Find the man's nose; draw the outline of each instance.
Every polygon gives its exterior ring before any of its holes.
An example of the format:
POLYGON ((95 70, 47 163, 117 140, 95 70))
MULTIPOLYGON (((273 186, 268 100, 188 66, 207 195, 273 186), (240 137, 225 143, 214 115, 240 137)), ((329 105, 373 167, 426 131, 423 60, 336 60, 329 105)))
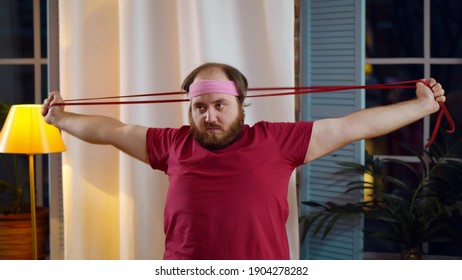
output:
POLYGON ((215 111, 216 110, 210 109, 208 109, 206 113, 206 116, 205 121, 208 123, 212 123, 217 121, 216 116, 217 115, 215 111))

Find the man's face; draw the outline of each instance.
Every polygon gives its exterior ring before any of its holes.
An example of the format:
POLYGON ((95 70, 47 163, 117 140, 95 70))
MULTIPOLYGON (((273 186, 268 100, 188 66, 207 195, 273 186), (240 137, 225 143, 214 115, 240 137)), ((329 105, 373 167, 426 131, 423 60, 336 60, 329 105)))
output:
POLYGON ((189 118, 192 132, 195 138, 203 147, 211 149, 218 149, 228 146, 239 135, 242 130, 244 119, 244 112, 236 97, 228 94, 216 93, 211 93, 194 97, 191 103, 189 118))

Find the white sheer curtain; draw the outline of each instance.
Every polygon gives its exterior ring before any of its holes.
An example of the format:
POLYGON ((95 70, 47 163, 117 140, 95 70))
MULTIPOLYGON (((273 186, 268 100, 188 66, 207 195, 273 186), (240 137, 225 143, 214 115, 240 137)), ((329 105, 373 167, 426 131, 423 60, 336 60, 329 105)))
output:
MULTIPOLYGON (((150 0, 84 0, 78 1, 60 0, 60 77, 61 91, 65 99, 178 90, 183 78, 194 68, 205 62, 213 61, 231 64, 241 70, 248 77, 251 87, 292 85, 294 80, 293 59, 293 1, 271 0, 198 0, 194 1, 150 0)), ((107 146, 90 145, 65 134, 65 141, 69 151, 63 155, 64 176, 65 258, 73 259, 161 259, 163 252, 163 211, 165 195, 168 187, 166 175, 107 146)), ((135 105, 67 107, 71 111, 88 114, 101 114, 118 118, 125 122, 158 127, 177 127, 187 122, 187 104, 155 104, 151 105, 135 105)), ((294 121, 294 101, 293 96, 250 100, 252 105, 246 109, 246 123, 252 124, 260 120, 279 121, 294 121)), ((292 258, 298 258, 298 241, 297 208, 295 193, 295 180, 293 176, 290 186, 290 198, 291 212, 288 227, 292 258)))

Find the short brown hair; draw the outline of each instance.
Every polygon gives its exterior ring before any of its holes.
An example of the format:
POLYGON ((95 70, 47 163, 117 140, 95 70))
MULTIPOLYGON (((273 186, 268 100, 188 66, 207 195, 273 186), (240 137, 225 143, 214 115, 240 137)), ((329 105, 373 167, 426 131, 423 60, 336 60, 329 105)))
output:
POLYGON ((238 93, 238 100, 242 106, 247 95, 248 83, 246 78, 240 71, 233 67, 229 65, 221 63, 210 62, 201 65, 193 70, 184 80, 181 87, 183 91, 189 92, 189 88, 200 71, 210 68, 218 68, 222 70, 226 75, 228 79, 235 82, 238 93))

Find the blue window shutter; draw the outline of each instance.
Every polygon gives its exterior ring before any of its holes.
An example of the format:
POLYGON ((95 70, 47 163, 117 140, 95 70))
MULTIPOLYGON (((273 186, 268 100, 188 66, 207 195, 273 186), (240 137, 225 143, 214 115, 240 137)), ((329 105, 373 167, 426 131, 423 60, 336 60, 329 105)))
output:
MULTIPOLYGON (((309 86, 324 85, 363 85, 365 81, 364 75, 365 47, 364 37, 365 29, 365 5, 364 0, 301 0, 301 47, 302 83, 309 86)), ((337 162, 364 162, 364 141, 358 141, 306 165, 301 168, 300 201, 310 200, 320 202, 331 201, 341 203, 362 200, 362 193, 345 193, 347 180, 362 180, 362 178, 346 177, 337 178, 332 174, 341 168, 337 162)), ((301 249, 301 259, 363 259, 363 223, 361 218, 350 218, 338 222, 332 232, 325 239, 321 238, 322 234, 314 237, 309 232, 301 249)), ((364 108, 364 94, 362 90, 303 95, 301 103, 302 120, 312 120, 342 116, 364 108)), ((300 211, 302 215, 319 209, 311 209, 302 205, 300 211)))

